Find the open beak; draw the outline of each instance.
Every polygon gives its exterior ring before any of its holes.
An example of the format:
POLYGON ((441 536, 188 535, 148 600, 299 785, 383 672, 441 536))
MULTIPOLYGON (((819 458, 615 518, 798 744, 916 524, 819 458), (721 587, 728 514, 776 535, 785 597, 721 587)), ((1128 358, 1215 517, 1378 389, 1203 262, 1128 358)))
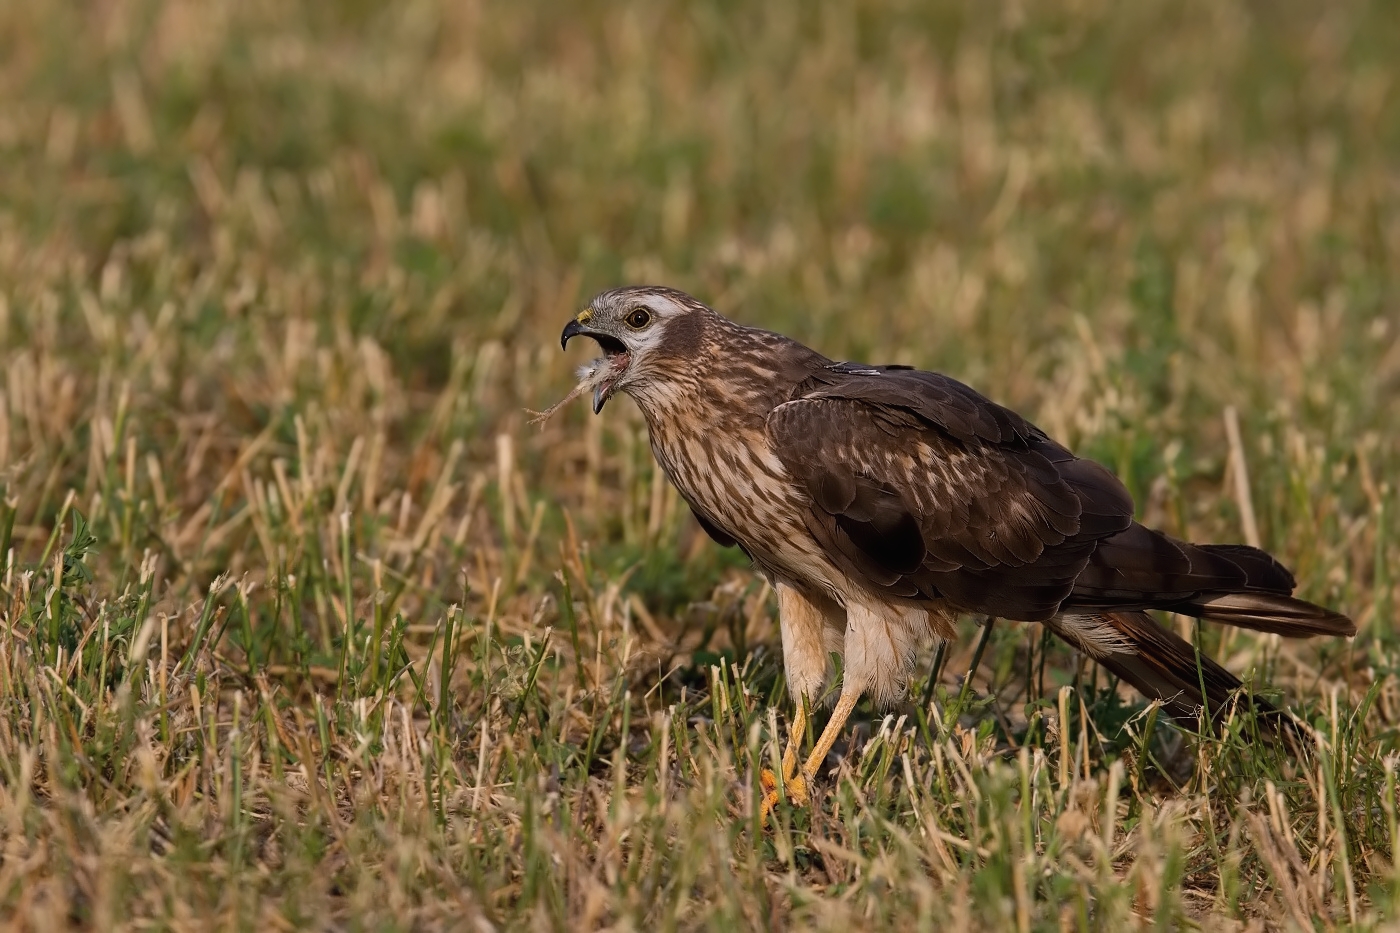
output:
POLYGON ((587 332, 582 324, 576 319, 571 319, 563 330, 561 337, 561 348, 566 349, 569 340, 576 336, 587 335, 587 332))
POLYGON ((567 323, 561 334, 561 347, 566 349, 569 340, 576 336, 585 336, 594 339, 603 351, 604 357, 592 363, 593 399, 593 410, 595 414, 599 413, 613 393, 617 382, 626 370, 630 362, 630 354, 624 344, 616 338, 603 332, 589 329, 576 318, 567 323))

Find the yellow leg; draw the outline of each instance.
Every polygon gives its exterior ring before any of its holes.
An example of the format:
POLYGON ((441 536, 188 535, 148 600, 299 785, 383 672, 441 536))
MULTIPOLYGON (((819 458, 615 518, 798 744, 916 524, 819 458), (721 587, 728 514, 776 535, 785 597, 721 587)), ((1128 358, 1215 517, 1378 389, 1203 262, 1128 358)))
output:
POLYGON ((761 784, 766 792, 761 811, 761 824, 766 825, 768 814, 779 799, 779 784, 785 787, 793 781, 797 763, 798 750, 806 731, 807 704, 804 697, 798 701, 794 720, 789 729, 789 735, 781 765, 781 779, 775 776, 771 770, 763 770, 760 776, 761 784))
MULTIPOLYGON (((784 789, 789 799, 797 806, 804 806, 810 801, 809 788, 815 779, 816 772, 829 753, 859 699, 860 692, 843 692, 829 720, 800 773, 784 776, 784 789)), ((772 776, 770 771, 761 778, 767 791, 761 816, 765 823, 768 814, 776 803, 778 798, 776 783, 769 787, 772 776)), ((788 760, 785 754, 784 771, 788 771, 788 760)), ((795 751, 789 743, 789 750, 793 752, 793 762, 795 765, 795 751)))
POLYGON ((817 770, 825 760, 836 740, 841 733, 860 696, 859 692, 843 692, 823 732, 809 756, 801 774, 795 776, 788 795, 799 805, 806 805, 808 796, 808 785, 814 781, 817 770))
POLYGON ((800 701, 796 709, 794 720, 790 727, 789 739, 786 745, 782 763, 782 772, 785 781, 790 780, 794 774, 797 764, 798 749, 805 738, 807 713, 807 703, 805 699, 800 701))

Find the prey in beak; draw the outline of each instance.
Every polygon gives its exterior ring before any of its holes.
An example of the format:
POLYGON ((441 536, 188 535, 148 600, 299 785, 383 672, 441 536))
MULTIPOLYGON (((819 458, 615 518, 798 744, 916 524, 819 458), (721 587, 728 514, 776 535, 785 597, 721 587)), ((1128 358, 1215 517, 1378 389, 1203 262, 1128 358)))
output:
POLYGON ((588 336, 598 343, 604 355, 585 364, 578 371, 579 381, 567 396, 543 412, 530 411, 533 423, 542 424, 567 403, 591 389, 594 414, 599 413, 613 393, 618 382, 630 364, 631 355, 621 340, 601 331, 586 327, 592 316, 592 309, 586 309, 566 325, 561 336, 561 346, 566 348, 569 340, 576 336, 588 336))
POLYGON ((588 388, 593 389, 593 410, 595 414, 599 413, 615 390, 617 382, 625 372, 631 360, 630 354, 622 341, 606 333, 586 327, 592 315, 591 309, 582 312, 565 326, 561 336, 561 346, 566 348, 569 340, 576 336, 586 336, 596 341, 603 352, 603 357, 596 359, 579 371, 581 381, 569 398, 574 397, 588 388))

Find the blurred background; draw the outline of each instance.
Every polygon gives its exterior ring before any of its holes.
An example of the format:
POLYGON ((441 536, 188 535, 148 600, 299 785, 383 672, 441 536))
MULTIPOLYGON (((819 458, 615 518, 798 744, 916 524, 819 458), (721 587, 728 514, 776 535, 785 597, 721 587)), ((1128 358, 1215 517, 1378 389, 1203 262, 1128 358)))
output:
MULTIPOLYGON (((164 651, 172 671, 275 686, 282 704, 456 688, 458 725, 488 718, 493 691, 522 691, 542 628, 582 625, 558 656, 637 689, 705 691, 710 663, 752 663, 760 696, 782 698, 771 605, 738 556, 710 547, 652 463, 639 414, 624 400, 594 419, 579 401, 540 430, 525 420, 566 393, 583 353, 558 351, 561 325, 598 290, 627 282, 676 285, 739 321, 785 332, 831 356, 939 368, 1014 409, 1125 478, 1146 521, 1198 541, 1258 540, 1298 572, 1301 596, 1349 611, 1362 625, 1357 644, 1289 645, 1211 630, 1199 636, 1238 670, 1256 670, 1290 696, 1386 683, 1380 708, 1393 724, 1400 397, 1400 14, 1384 0, 936 2, 398 2, 106 0, 0 4, 0 560, 7 617, 51 665, 65 658, 92 677, 72 688, 89 703, 116 682, 101 652, 164 651), (467 621, 502 658, 451 666, 441 648, 467 621), (425 680, 386 680, 398 660, 422 662, 425 680), (83 514, 96 544, 78 538, 73 513, 83 514)), ((979 684, 992 694, 1024 681, 1017 705, 1084 674, 1066 651, 1046 670, 1037 639, 1014 629, 994 640, 979 684), (1033 688, 1022 667, 1040 650, 1041 682, 1033 688)), ((477 733, 462 732, 442 747, 470 779, 477 733)), ((949 656, 948 671, 966 671, 971 641, 949 656)))
MULTIPOLYGON (((270 482, 271 447, 239 460, 243 435, 325 449, 323 471, 343 466, 356 436, 393 480, 360 496, 372 511, 400 486, 421 506, 454 441, 464 442, 459 478, 492 473, 504 455, 525 471, 518 522, 487 514, 472 534, 529 531, 532 500, 549 502, 543 533, 561 527, 554 504, 582 507, 589 536, 640 543, 683 519, 668 489, 653 490, 637 412, 626 401, 595 425, 580 403, 545 434, 523 428, 523 407, 542 408, 562 394, 579 359, 557 352, 560 323, 599 289, 633 281, 681 286, 741 321, 784 331, 835 356, 940 368, 1030 416, 1059 439, 1119 470, 1151 521, 1213 541, 1242 536, 1221 412, 1239 409, 1263 541, 1302 569, 1308 597, 1335 601, 1377 570, 1374 529, 1347 530, 1379 505, 1397 464, 1400 346, 1393 259, 1400 254, 1399 18, 1384 3, 1002 3, 996 4, 848 3, 813 11, 800 4, 169 3, 8 5, 0 15, 0 366, 0 476, 20 498, 18 540, 41 541, 70 487, 81 505, 101 488, 96 465, 125 455, 86 436, 117 420, 136 445, 133 496, 159 471, 165 509, 195 513, 218 485, 227 515, 245 491, 234 465, 270 482)), ((236 546, 204 574, 247 569, 236 546)))

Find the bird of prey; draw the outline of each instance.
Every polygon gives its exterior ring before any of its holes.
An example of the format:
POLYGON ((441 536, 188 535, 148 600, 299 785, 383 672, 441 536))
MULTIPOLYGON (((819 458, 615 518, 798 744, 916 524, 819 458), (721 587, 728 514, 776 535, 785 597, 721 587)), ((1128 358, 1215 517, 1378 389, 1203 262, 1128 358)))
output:
MULTIPOLYGON (((929 637, 950 638, 959 612, 1039 623, 1183 720, 1223 708, 1242 681, 1149 617, 1147 609, 1165 610, 1290 637, 1354 635, 1354 623, 1341 614, 1292 597, 1293 575, 1265 551, 1245 545, 1190 544, 1134 522, 1134 503, 1124 485, 1105 467, 1075 455, 1023 418, 946 375, 903 367, 836 362, 783 335, 736 324, 680 290, 638 285, 603 292, 565 326, 560 342, 587 335, 605 354, 588 367, 576 393, 592 387, 595 414, 619 390, 634 399, 647 421, 654 456, 710 536, 724 546, 739 545, 776 591, 786 680, 795 711, 782 762, 781 783, 793 804, 806 804, 814 776, 862 694, 885 706, 902 698, 921 643, 929 637), (810 705, 823 697, 833 650, 843 657, 842 689, 828 723, 800 771, 796 763, 810 705)), ((765 771, 764 817, 778 799, 778 777, 765 771)))

